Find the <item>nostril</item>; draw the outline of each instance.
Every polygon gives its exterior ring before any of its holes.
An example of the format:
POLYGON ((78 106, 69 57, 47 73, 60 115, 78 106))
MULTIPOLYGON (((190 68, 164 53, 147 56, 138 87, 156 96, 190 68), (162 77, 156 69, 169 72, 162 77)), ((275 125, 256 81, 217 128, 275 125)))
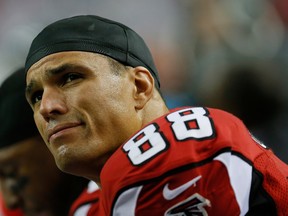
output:
POLYGON ((47 122, 50 118, 54 118, 56 116, 66 113, 68 109, 65 102, 65 97, 56 91, 56 90, 53 91, 49 90, 51 91, 46 91, 46 93, 42 95, 42 99, 40 102, 39 112, 47 122))

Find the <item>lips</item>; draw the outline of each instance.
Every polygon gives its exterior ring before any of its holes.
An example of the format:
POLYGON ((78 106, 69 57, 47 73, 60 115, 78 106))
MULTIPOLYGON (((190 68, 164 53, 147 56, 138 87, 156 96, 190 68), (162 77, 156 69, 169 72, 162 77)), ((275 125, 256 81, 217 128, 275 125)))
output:
POLYGON ((56 134, 61 132, 62 131, 72 128, 76 127, 81 125, 82 124, 78 122, 76 123, 69 123, 59 124, 55 126, 51 129, 48 129, 48 142, 50 143, 51 138, 53 135, 57 135, 56 134))

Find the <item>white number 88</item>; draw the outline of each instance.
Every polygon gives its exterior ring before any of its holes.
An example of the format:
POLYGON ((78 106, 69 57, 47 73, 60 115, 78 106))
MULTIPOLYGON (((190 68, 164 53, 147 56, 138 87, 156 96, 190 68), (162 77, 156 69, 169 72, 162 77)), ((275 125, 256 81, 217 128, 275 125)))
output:
MULTIPOLYGON (((171 128, 175 136, 178 141, 182 141, 188 139, 195 139, 200 140, 212 137, 214 134, 212 123, 210 119, 207 115, 207 111, 201 107, 194 108, 189 108, 180 110, 167 115, 167 120, 172 123, 171 128)), ((166 140, 165 136, 160 132, 157 124, 150 124, 139 132, 133 137, 123 146, 123 150, 128 153, 128 156, 133 165, 139 165, 151 159, 168 148, 169 144, 166 140)))

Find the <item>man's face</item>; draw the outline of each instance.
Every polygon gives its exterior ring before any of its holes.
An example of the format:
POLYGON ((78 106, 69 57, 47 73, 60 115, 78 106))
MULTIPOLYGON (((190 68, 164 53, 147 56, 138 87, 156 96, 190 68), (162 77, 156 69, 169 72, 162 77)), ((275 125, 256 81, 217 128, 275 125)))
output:
POLYGON ((141 127, 140 123, 137 119, 133 97, 133 92, 135 92, 134 81, 132 74, 130 70, 120 72, 119 74, 113 73, 107 59, 98 54, 85 52, 62 52, 47 56, 34 64, 29 70, 27 76, 27 87, 26 96, 34 111, 34 118, 37 126, 50 151, 52 152, 57 164, 63 171, 92 178, 91 173, 97 173, 98 176, 101 168, 109 156, 130 136, 141 127))
POLYGON ((0 181, 1 191, 5 203, 10 209, 20 208, 26 216, 34 216, 41 215, 50 216, 54 215, 52 209, 57 210, 55 204, 55 194, 57 194, 59 184, 60 184, 63 173, 58 169, 51 154, 46 147, 40 136, 31 138, 18 142, 11 146, 0 149, 0 181))

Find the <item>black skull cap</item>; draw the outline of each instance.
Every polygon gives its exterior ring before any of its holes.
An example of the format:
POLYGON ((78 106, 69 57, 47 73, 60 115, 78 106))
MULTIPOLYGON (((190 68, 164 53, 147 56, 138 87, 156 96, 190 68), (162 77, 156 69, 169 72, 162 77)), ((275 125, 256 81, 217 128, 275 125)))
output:
POLYGON ((32 65, 44 57, 54 53, 65 51, 83 51, 92 52, 108 56, 120 62, 125 65, 134 67, 141 66, 147 68, 155 79, 156 87, 160 89, 160 82, 158 73, 149 49, 143 39, 134 31, 130 28, 118 22, 94 15, 80 15, 60 20, 53 23, 44 28, 33 40, 25 64, 25 71, 27 72, 32 65))

